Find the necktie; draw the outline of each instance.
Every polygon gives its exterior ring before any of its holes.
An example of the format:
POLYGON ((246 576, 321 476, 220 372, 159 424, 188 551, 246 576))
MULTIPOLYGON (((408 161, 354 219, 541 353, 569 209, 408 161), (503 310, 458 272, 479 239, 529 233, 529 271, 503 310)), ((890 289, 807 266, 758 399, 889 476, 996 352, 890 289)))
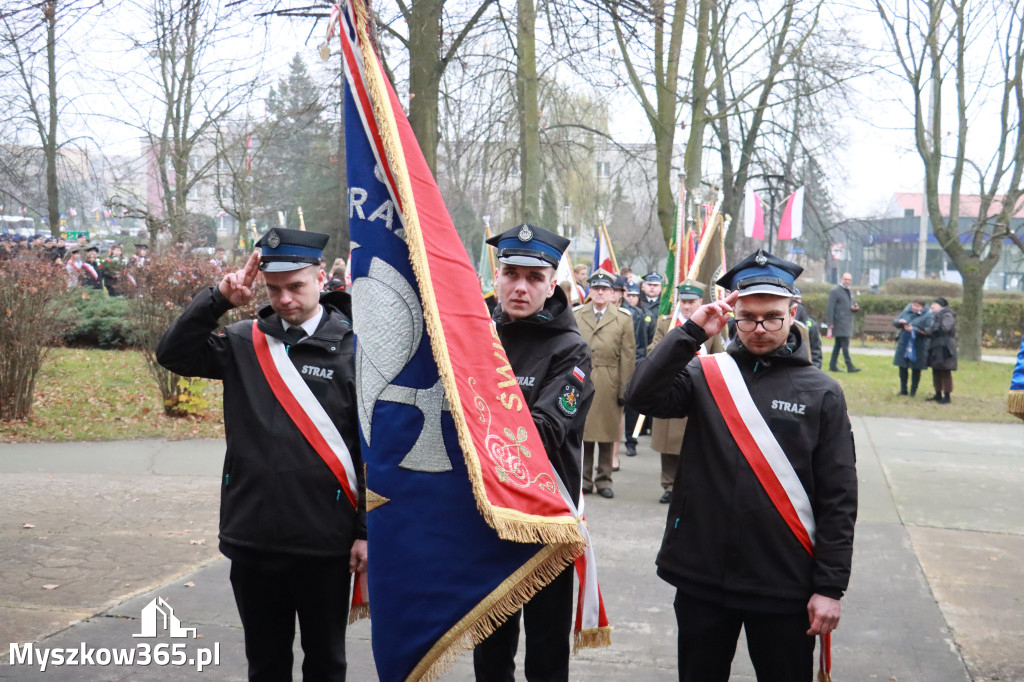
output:
POLYGON ((291 346, 296 344, 307 336, 307 335, 301 326, 293 326, 285 331, 286 341, 287 345, 291 346))
POLYGON ((596 322, 599 323, 603 314, 603 312, 599 312, 595 311, 596 322))

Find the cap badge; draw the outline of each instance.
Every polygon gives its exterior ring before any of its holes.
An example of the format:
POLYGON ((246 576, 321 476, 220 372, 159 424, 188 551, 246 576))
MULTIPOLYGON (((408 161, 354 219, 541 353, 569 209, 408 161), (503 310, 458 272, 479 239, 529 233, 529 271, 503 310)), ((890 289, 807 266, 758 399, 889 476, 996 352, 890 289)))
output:
POLYGON ((276 231, 271 231, 267 237, 266 243, 271 249, 275 249, 279 247, 281 241, 280 237, 276 231))
POLYGON ((758 266, 764 267, 767 264, 768 260, 760 249, 754 259, 758 266))
POLYGON ((527 224, 523 224, 520 229, 517 236, 521 242, 528 242, 532 240, 534 235, 531 229, 527 224))

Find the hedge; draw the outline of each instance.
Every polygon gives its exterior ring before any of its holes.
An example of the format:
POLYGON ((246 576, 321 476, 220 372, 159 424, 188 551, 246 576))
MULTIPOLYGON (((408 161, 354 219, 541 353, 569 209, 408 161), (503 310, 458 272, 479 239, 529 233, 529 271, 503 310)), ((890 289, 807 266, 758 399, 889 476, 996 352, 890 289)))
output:
POLYGON ((134 344, 132 332, 128 319, 128 301, 123 297, 109 297, 102 291, 87 291, 88 298, 78 296, 67 311, 72 320, 73 325, 63 336, 64 343, 69 346, 107 348, 113 349, 130 347, 134 344))
MULTIPOLYGON (((983 304, 983 319, 982 342, 984 347, 1018 348, 1024 331, 1024 296, 989 298, 987 294, 983 304)), ((898 315, 914 296, 923 294, 903 295, 865 294, 856 296, 860 309, 855 318, 855 335, 860 333, 860 326, 866 314, 884 314, 894 318, 898 315)), ((803 294, 803 301, 812 317, 820 322, 824 322, 828 296, 827 293, 803 294)), ((962 299, 949 299, 951 307, 957 312, 962 305, 962 299)))

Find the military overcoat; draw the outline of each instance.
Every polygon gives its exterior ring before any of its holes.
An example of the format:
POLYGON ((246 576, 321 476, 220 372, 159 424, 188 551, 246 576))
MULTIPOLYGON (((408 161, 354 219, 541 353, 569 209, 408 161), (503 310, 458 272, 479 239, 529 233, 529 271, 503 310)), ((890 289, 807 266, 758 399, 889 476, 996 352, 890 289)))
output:
POLYGON ((587 442, 615 442, 619 437, 619 430, 622 398, 635 366, 635 339, 632 315, 612 304, 608 305, 600 321, 596 321, 593 302, 575 308, 574 313, 579 331, 590 348, 592 364, 592 377, 595 389, 595 396, 584 427, 583 440, 587 442))

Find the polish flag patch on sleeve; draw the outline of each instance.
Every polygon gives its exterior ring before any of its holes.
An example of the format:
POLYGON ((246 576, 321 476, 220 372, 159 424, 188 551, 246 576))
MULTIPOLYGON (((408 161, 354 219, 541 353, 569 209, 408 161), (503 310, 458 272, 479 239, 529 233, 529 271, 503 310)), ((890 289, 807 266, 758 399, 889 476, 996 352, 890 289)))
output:
POLYGON ((578 367, 574 367, 573 372, 573 376, 581 383, 583 383, 585 379, 585 373, 578 367))

